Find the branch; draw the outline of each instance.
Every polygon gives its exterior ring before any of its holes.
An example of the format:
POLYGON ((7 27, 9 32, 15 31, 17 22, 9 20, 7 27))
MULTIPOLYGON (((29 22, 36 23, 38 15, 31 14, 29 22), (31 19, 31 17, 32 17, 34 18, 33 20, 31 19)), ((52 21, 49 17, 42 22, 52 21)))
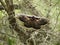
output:
POLYGON ((12 29, 13 29, 17 32, 20 39, 22 43, 25 43, 26 39, 28 39, 30 35, 26 35, 26 33, 21 26, 20 28, 19 26, 16 22, 16 18, 14 17, 15 15, 13 4, 13 0, 5 0, 8 10, 7 12, 9 16, 8 18, 9 22, 9 24, 10 24, 12 29))
MULTIPOLYGON (((22 9, 17 7, 19 7, 19 5, 15 4, 13 4, 14 9, 22 9)), ((0 10, 4 10, 4 8, 1 4, 0 6, 0 10)), ((5 6, 6 6, 6 5, 5 4, 5 6)))
POLYGON ((3 1, 4 0, 0 0, 1 3, 6 11, 7 11, 7 7, 3 1))

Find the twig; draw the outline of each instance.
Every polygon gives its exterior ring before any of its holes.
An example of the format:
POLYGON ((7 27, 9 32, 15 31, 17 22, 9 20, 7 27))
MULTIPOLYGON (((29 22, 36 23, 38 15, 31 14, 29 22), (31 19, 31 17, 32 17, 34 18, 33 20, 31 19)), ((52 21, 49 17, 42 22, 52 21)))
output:
POLYGON ((60 15, 60 11, 59 14, 57 16, 55 25, 53 29, 54 30, 55 29, 58 22, 58 18, 60 15))
POLYGON ((0 34, 3 34, 13 38, 16 38, 17 40, 17 37, 4 33, 0 31, 0 34))
POLYGON ((50 14, 48 13, 50 13, 52 4, 51 5, 51 0, 50 0, 48 12, 46 17, 49 18, 50 14))

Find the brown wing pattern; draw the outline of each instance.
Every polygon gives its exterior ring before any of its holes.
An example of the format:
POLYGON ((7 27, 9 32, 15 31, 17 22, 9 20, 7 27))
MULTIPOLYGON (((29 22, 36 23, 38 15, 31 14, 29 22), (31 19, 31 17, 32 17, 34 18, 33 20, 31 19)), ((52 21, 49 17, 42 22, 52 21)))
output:
POLYGON ((40 29, 41 25, 44 25, 48 23, 48 20, 44 18, 38 18, 35 16, 26 16, 22 15, 18 18, 23 22, 24 22, 24 26, 28 27, 28 28, 32 27, 36 29, 40 29))

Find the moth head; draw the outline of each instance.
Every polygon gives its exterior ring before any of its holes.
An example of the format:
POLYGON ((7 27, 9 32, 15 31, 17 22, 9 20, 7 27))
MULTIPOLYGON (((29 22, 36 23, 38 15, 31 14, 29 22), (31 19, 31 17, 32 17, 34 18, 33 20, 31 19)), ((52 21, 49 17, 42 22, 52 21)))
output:
POLYGON ((41 18, 40 21, 40 25, 43 25, 48 24, 49 20, 45 18, 41 18))

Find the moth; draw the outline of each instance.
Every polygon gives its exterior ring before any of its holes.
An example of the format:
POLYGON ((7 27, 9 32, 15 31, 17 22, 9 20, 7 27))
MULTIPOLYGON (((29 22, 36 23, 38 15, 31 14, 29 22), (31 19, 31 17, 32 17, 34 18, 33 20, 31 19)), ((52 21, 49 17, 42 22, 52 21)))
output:
POLYGON ((31 27, 36 29, 40 29, 42 25, 48 24, 48 19, 44 18, 43 18, 36 16, 32 15, 34 16, 30 15, 32 16, 28 15, 21 15, 17 17, 19 18, 18 19, 23 22, 24 22, 24 26, 28 28, 32 28, 31 27))

